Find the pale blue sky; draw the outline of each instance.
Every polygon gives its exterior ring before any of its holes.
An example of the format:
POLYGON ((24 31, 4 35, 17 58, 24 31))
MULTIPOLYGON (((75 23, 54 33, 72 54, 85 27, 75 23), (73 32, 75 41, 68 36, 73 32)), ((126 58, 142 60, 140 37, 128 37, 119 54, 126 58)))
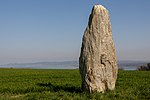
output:
POLYGON ((11 63, 30 62, 47 61, 78 60, 83 33, 87 25, 89 15, 94 4, 101 4, 109 10, 114 40, 117 53, 118 60, 145 60, 150 61, 150 15, 150 0, 0 0, 0 64, 11 63))

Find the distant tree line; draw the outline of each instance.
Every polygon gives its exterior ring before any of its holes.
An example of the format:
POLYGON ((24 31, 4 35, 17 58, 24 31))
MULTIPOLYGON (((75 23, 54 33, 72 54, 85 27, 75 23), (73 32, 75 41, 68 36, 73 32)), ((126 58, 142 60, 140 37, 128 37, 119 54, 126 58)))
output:
POLYGON ((138 67, 138 70, 143 71, 150 71, 150 63, 148 63, 147 66, 142 66, 138 67))

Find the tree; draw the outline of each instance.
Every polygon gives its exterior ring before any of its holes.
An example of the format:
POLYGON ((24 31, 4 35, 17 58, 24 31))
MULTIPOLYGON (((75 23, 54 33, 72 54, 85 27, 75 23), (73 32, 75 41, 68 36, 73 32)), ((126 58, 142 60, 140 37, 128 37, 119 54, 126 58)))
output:
POLYGON ((150 71, 150 63, 148 63, 147 66, 150 71))

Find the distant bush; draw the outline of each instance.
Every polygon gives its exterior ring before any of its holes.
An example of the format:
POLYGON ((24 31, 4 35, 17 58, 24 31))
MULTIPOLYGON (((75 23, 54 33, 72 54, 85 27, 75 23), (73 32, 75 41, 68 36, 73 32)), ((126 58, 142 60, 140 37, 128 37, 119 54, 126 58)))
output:
POLYGON ((138 67, 138 70, 143 71, 150 71, 150 63, 148 63, 147 66, 142 66, 138 67))
POLYGON ((147 66, 150 70, 150 63, 148 63, 147 66))

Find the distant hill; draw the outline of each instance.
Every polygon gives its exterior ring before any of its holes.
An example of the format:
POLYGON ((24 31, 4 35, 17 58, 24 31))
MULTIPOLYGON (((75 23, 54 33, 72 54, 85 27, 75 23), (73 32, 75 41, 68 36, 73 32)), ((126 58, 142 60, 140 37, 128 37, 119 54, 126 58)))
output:
POLYGON ((117 62, 119 63, 118 64, 119 68, 126 70, 136 70, 139 66, 144 65, 145 65, 149 62, 143 61, 135 61, 125 60, 121 60, 117 62))
MULTIPOLYGON (((26 68, 41 69, 75 69, 79 68, 79 64, 78 61, 64 61, 62 62, 44 62, 28 63, 9 63, 11 64, 0 65, 1 68, 26 68)), ((122 61, 118 61, 119 68, 121 68, 125 70, 136 70, 137 68, 138 67, 142 65, 146 65, 147 63, 148 62, 140 61, 134 61, 120 60, 122 61)))
POLYGON ((26 68, 41 69, 74 69, 78 68, 78 64, 79 65, 77 61, 64 61, 62 62, 43 62, 29 63, 13 63, 2 65, 0 65, 0 67, 5 68, 26 68))

